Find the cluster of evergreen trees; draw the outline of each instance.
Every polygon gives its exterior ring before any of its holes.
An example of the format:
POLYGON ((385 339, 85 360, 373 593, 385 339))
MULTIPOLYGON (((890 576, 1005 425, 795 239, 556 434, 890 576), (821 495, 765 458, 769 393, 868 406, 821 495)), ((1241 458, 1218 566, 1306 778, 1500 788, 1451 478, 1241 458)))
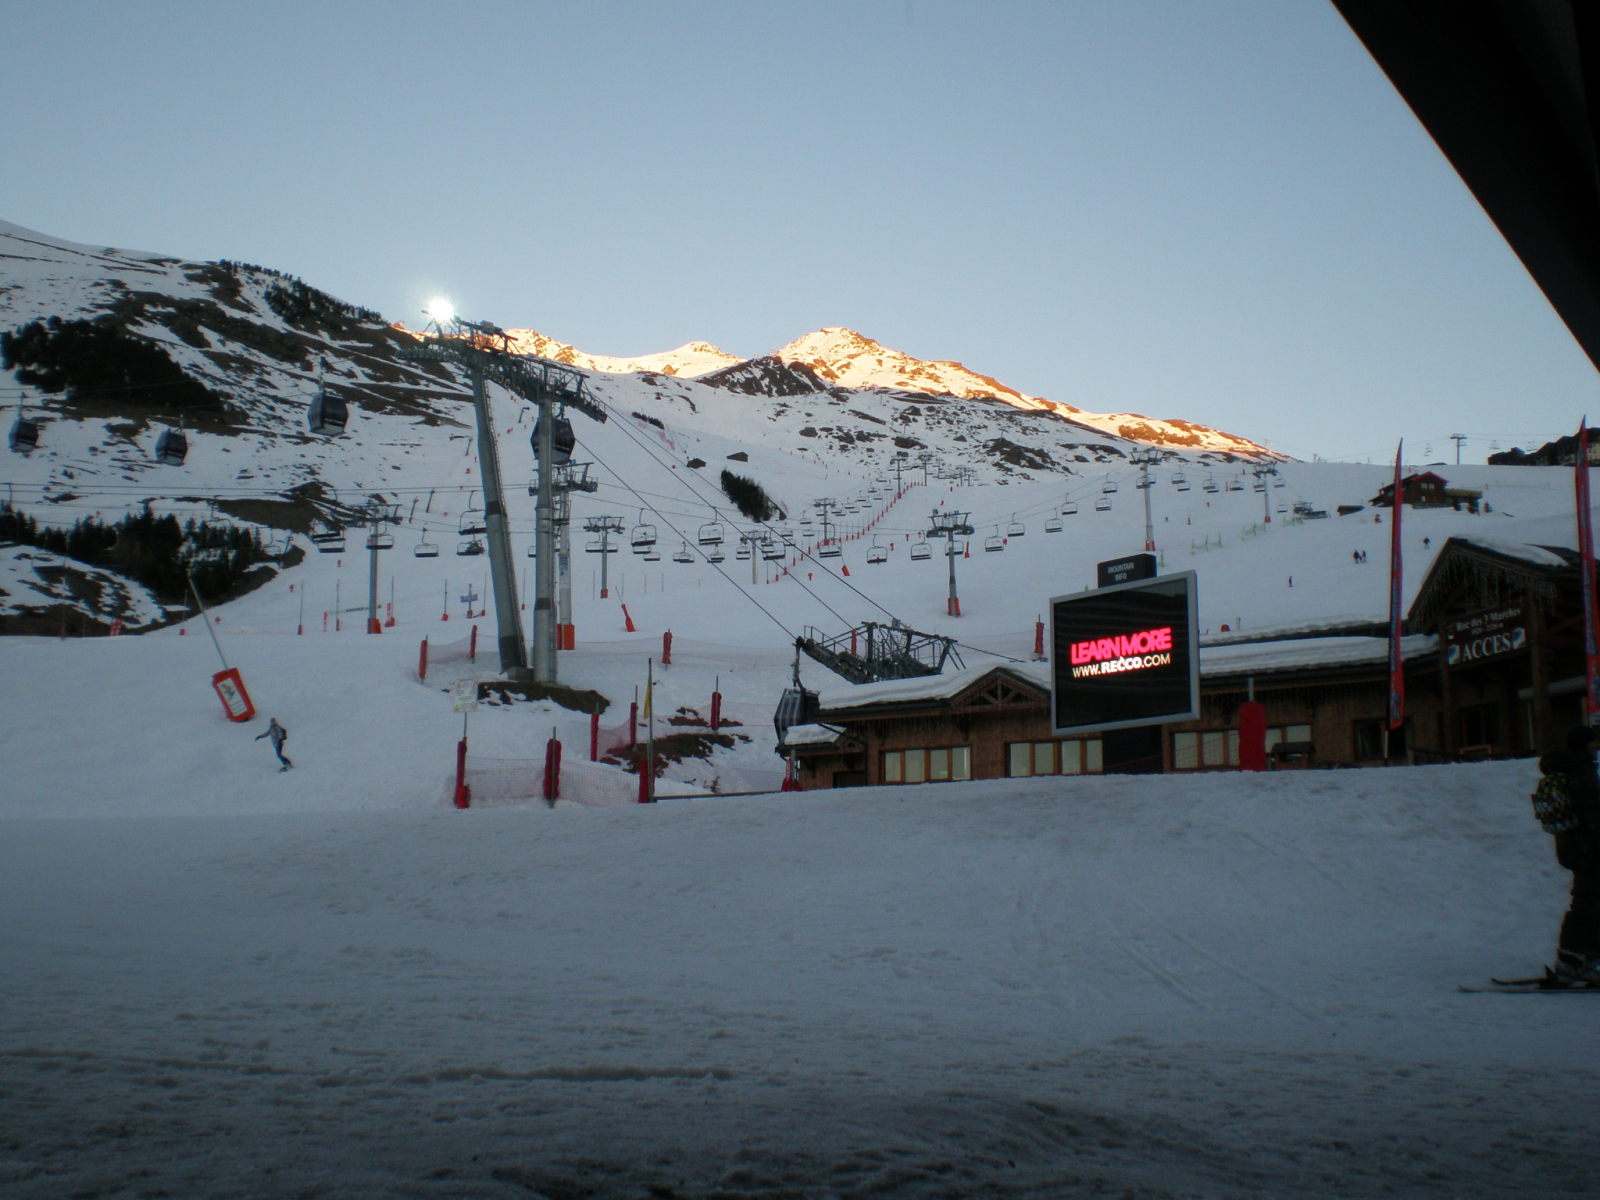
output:
POLYGON ((745 517, 753 521, 765 522, 777 515, 778 507, 755 481, 723 469, 720 478, 721 489, 745 517))
POLYGON ((111 525, 92 517, 81 519, 69 529, 42 528, 31 516, 0 502, 0 539, 27 544, 132 578, 145 585, 163 603, 181 604, 187 599, 189 576, 206 601, 228 599, 237 593, 239 583, 251 568, 269 558, 255 530, 227 525, 215 526, 191 519, 181 524, 174 515, 155 516, 149 505, 111 525))
POLYGON ((337 328, 354 321, 384 323, 381 314, 343 302, 291 276, 280 276, 279 281, 268 286, 264 294, 267 303, 282 320, 295 327, 316 326, 337 328))
POLYGON ((64 321, 57 315, 45 321, 35 321, 16 330, 0 333, 0 361, 6 369, 15 370, 17 380, 51 393, 67 392, 70 400, 116 400, 120 406, 138 406, 166 410, 221 412, 226 408, 222 397, 185 374, 160 345, 122 330, 112 318, 64 321))

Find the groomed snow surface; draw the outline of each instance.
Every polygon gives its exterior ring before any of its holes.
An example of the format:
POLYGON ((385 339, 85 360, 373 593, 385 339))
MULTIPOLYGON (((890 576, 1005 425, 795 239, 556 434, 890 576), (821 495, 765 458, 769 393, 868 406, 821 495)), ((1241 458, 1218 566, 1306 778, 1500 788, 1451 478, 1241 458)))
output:
MULTIPOLYGON (((1535 968, 1549 957, 1566 884, 1527 805, 1531 763, 1306 773, 1028 780, 737 797, 666 798, 653 807, 527 802, 454 810, 443 798, 460 717, 439 690, 415 682, 412 638, 251 633, 224 620, 222 644, 265 712, 286 716, 295 770, 280 775, 257 721, 231 726, 208 687, 217 653, 200 631, 93 640, 8 639, 0 725, 7 779, 0 818, 0 1193, 15 1200, 79 1197, 1147 1197, 1596 1196, 1600 1186, 1594 998, 1459 994, 1456 983, 1535 968)), ((783 673, 784 653, 735 673, 736 653, 684 640, 661 692, 699 690, 719 652, 730 713, 760 738, 759 680, 783 673)), ((521 704, 470 715, 472 742, 508 754, 567 716, 521 704)), ((646 634, 574 653, 566 672, 619 693, 652 649, 646 634)))

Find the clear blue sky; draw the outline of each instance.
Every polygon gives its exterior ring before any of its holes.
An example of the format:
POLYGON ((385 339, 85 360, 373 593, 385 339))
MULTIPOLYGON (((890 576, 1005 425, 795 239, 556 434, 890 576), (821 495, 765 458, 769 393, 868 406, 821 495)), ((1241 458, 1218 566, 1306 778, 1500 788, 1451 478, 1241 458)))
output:
POLYGON ((1022 390, 1089 409, 1186 417, 1251 437, 1295 456, 1385 460, 1404 436, 1408 461, 1455 458, 1450 433, 1468 434, 1463 460, 1573 431, 1583 412, 1600 414, 1595 371, 1407 108, 1326 0, 1061 0, 1051 3, 921 0, 460 2, 0 0, 0 103, 9 131, 0 178, 0 218, 76 241, 276 266, 348 300, 416 325, 429 295, 446 293, 466 316, 537 330, 596 354, 636 355, 704 339, 742 356, 762 354, 814 328, 842 324, 921 358, 955 359, 1022 390))

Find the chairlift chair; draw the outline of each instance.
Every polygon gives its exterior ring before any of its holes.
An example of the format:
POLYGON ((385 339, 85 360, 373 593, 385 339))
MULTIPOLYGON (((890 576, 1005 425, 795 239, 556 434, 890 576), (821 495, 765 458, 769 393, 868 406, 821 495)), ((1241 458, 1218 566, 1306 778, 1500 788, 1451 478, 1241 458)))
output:
POLYGON ((318 551, 322 553, 343 553, 346 548, 345 534, 343 528, 331 525, 310 534, 310 539, 318 551))
POLYGON ((413 554, 415 558, 435 558, 439 556, 440 550, 437 544, 424 540, 414 547, 413 554))
POLYGON ((186 435, 180 431, 168 428, 163 430, 157 440, 155 454, 158 461, 167 465, 182 465, 185 460, 188 449, 186 435))
POLYGON ((464 536, 486 533, 486 518, 483 509, 469 508, 461 513, 458 532, 464 536))
POLYGON ((1049 533, 1057 533, 1063 531, 1064 525, 1060 517, 1051 517, 1046 520, 1044 524, 1044 532, 1049 533))
POLYGON ((366 540, 366 548, 370 550, 388 550, 394 548, 395 542, 393 533, 380 531, 369 534, 366 540))
POLYGON ((487 551, 484 542, 474 537, 457 542, 456 554, 463 557, 478 556, 482 555, 487 551))
POLYGON ((1208 478, 1203 485, 1203 490, 1207 493, 1213 494, 1217 493, 1219 489, 1215 480, 1208 478))
POLYGON ((724 532, 722 524, 719 520, 714 519, 700 526, 697 535, 697 540, 700 545, 709 546, 720 545, 724 539, 724 532))
POLYGON ((616 553, 618 549, 617 545, 610 544, 609 540, 598 537, 587 540, 585 547, 586 552, 598 554, 603 553, 616 553))
POLYGON ((750 543, 742 539, 736 549, 736 559, 740 561, 749 561, 752 553, 750 543))
POLYGON ((837 543, 831 543, 820 548, 818 552, 818 558, 837 558, 842 557, 842 549, 837 543))
POLYGON ((1017 521, 1014 517, 1007 527, 1007 537, 1019 537, 1026 535, 1026 527, 1023 522, 1017 521))
POLYGON ((872 546, 868 548, 867 559, 867 564, 881 564, 887 561, 889 551, 875 539, 872 546))
POLYGON ((1227 491, 1242 491, 1243 487, 1242 483, 1235 479, 1231 479, 1226 482, 1225 487, 1227 491))
POLYGON ((1107 496, 1103 495, 1095 501, 1094 507, 1095 511, 1100 512, 1112 511, 1112 500, 1107 496))
POLYGON ((722 563, 725 559, 725 553, 721 548, 720 544, 714 544, 706 556, 707 561, 716 564, 722 563))
POLYGON ((1062 516, 1076 515, 1078 511, 1078 506, 1076 502, 1071 500, 1066 500, 1060 510, 1062 516))
POLYGON ((630 544, 634 552, 638 554, 643 554, 656 544, 657 538, 655 525, 643 522, 641 513, 641 517, 630 532, 630 544))
POLYGON ((1118 490, 1118 485, 1116 481, 1112 480, 1107 480, 1103 485, 1101 490, 1103 494, 1115 494, 1118 490))
POLYGON ((998 532, 998 526, 995 526, 996 532, 985 538, 984 545, 985 552, 1002 552, 1005 547, 1004 540, 998 532))
POLYGON ((928 560, 932 557, 931 545, 925 540, 919 540, 912 543, 909 550, 909 556, 911 560, 916 561, 928 560))
POLYGON ((761 540, 760 547, 762 559, 766 561, 774 561, 781 560, 785 555, 784 545, 778 540, 770 537, 761 540))
POLYGON ((695 562, 695 557, 685 540, 679 551, 675 552, 672 557, 674 562, 682 564, 689 564, 695 562))

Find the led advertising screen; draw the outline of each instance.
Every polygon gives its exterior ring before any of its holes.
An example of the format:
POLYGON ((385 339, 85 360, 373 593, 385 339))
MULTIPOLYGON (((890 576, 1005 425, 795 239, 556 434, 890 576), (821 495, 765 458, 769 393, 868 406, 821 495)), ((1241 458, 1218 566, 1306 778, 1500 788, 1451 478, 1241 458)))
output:
POLYGON ((1199 668, 1196 623, 1197 602, 1195 573, 1191 571, 1051 598, 1052 725, 1055 733, 1087 732, 1193 719, 1198 716, 1199 668))

